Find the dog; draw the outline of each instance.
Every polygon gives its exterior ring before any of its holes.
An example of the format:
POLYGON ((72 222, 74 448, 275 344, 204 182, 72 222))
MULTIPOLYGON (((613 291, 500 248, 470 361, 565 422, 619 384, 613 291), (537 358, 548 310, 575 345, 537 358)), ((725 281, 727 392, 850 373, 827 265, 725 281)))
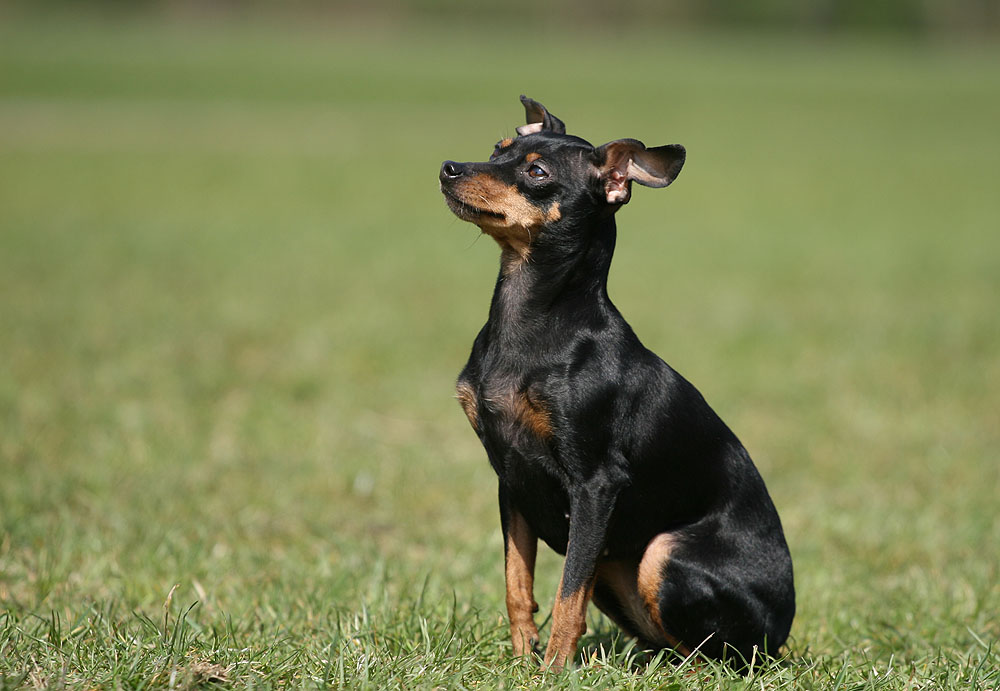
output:
POLYGON ((630 200, 633 181, 650 188, 668 187, 682 169, 687 153, 680 144, 647 148, 636 139, 620 139, 595 148, 584 139, 566 134, 565 124, 537 101, 521 96, 528 123, 497 144, 486 162, 442 163, 439 188, 452 212, 494 239, 501 248, 500 268, 487 320, 457 381, 457 396, 498 477, 500 516, 505 545, 506 604, 514 654, 539 652, 533 581, 538 538, 565 558, 542 663, 557 671, 575 656, 589 601, 646 647, 725 660, 740 668, 754 656, 774 655, 786 641, 795 611, 792 562, 777 511, 746 449, 690 383, 643 345, 607 295, 607 280, 616 240, 616 213, 630 200))

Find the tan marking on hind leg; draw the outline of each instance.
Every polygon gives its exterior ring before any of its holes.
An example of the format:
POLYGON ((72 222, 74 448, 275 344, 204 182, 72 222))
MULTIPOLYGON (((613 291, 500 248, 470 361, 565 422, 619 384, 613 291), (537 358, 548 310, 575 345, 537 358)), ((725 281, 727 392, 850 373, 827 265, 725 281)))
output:
POLYGON ((661 533, 652 539, 646 548, 638 566, 636 584, 637 594, 644 605, 652 624, 656 627, 661 637, 672 647, 685 656, 690 655, 690 649, 665 630, 660 611, 660 594, 665 568, 669 560, 671 551, 674 545, 674 537, 668 533, 661 533))
POLYGON ((690 654, 690 649, 665 630, 660 613, 659 595, 673 537, 664 533, 654 538, 647 546, 641 561, 627 560, 610 560, 601 562, 598 567, 598 578, 605 587, 612 591, 626 621, 617 623, 628 631, 638 636, 651 645, 661 648, 672 648, 686 656, 690 654))
POLYGON ((646 604, 638 590, 638 563, 633 560, 627 561, 616 560, 601 562, 598 567, 597 577, 603 586, 612 592, 625 620, 621 621, 611 612, 604 612, 628 633, 639 637, 649 644, 661 647, 672 647, 671 643, 665 636, 661 627, 654 623, 646 604))

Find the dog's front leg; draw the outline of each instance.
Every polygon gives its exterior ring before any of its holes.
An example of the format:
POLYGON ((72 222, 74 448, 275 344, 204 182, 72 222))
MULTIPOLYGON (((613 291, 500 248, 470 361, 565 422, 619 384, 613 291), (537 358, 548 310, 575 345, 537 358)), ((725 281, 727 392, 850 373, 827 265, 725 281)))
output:
POLYGON ((561 580, 552 615, 552 630, 544 658, 545 662, 551 669, 560 670, 575 654, 578 641, 586 630, 586 611, 593 592, 597 562, 604 547, 608 525, 618 491, 617 487, 605 482, 596 482, 591 485, 579 488, 570 498, 570 518, 568 544, 561 580))
POLYGON ((536 651, 539 638, 533 615, 539 608, 533 597, 533 583, 537 544, 537 536, 519 511, 509 504, 504 490, 501 485, 500 495, 501 519, 505 542, 505 564, 506 602, 514 654, 520 656, 536 651))

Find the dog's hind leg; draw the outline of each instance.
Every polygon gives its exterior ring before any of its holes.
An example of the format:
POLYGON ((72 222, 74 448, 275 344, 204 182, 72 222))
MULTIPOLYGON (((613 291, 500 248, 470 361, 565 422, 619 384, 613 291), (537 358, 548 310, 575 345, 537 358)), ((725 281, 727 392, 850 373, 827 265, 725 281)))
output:
POLYGON ((662 533, 649 542, 640 560, 604 560, 599 564, 594 595, 594 601, 598 608, 629 634, 636 636, 643 644, 655 648, 673 648, 686 657, 691 651, 664 628, 660 614, 660 591, 672 543, 670 534, 662 533))

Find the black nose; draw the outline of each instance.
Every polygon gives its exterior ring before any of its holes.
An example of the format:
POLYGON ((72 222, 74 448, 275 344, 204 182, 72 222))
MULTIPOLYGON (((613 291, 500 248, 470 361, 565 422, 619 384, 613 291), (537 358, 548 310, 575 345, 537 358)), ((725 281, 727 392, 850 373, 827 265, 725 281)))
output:
POLYGON ((454 179, 462 176, 464 172, 464 167, 459 163, 448 160, 442 164, 440 176, 442 180, 446 178, 454 179))

